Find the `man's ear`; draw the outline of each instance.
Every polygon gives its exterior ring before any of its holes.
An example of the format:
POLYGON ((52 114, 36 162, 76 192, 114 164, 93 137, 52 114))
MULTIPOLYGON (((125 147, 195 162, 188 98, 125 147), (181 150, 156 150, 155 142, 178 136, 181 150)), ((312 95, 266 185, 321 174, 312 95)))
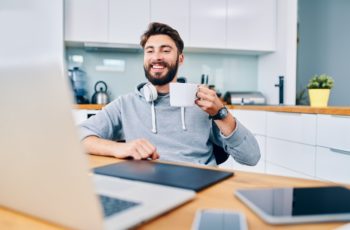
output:
POLYGON ((179 56, 179 64, 183 64, 184 60, 184 56, 182 52, 179 56))

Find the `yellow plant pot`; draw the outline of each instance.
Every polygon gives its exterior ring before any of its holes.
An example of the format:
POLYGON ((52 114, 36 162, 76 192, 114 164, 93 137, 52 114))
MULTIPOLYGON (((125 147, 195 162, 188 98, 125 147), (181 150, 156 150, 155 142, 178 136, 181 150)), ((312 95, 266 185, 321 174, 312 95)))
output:
POLYGON ((311 107, 327 107, 330 93, 330 89, 310 89, 308 90, 309 94, 310 103, 311 107))

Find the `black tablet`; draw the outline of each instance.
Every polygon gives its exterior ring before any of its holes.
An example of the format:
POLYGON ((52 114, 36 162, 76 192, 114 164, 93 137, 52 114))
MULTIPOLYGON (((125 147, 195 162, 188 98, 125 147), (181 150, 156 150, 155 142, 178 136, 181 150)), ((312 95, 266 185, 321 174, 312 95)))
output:
POLYGON ((100 167, 94 169, 95 174, 118 177, 126 179, 134 180, 165 185, 198 191, 227 178, 233 176, 233 172, 228 172, 224 171, 201 168, 178 165, 172 164, 158 163, 154 161, 142 160, 131 160, 100 167))
POLYGON ((254 189, 240 189, 235 192, 235 195, 265 221, 271 224, 285 224, 313 222, 347 221, 350 221, 350 190, 344 187, 336 186, 332 186, 330 187, 282 188, 254 189))

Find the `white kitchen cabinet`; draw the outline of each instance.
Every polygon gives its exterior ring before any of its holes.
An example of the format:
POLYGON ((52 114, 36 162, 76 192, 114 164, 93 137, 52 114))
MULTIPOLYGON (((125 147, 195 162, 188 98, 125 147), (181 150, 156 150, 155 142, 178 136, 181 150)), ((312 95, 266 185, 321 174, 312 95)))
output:
MULTIPOLYGON (((238 120, 254 133, 256 137, 260 136, 259 146, 261 141, 265 137, 264 154, 265 172, 271 174, 294 177, 299 177, 309 179, 317 179, 350 184, 350 172, 349 168, 350 164, 350 116, 329 115, 279 112, 242 110, 235 109, 230 111, 238 120)), ((252 171, 248 167, 244 168, 231 160, 224 163, 223 167, 252 171)))
POLYGON ((227 11, 228 12, 227 19, 227 48, 233 49, 244 50, 274 51, 276 43, 276 25, 277 27, 276 19, 277 13, 276 0, 228 0, 227 11))
POLYGON ((278 112, 267 112, 267 124, 266 133, 268 137, 272 137, 280 139, 312 145, 316 145, 316 126, 317 116, 313 114, 292 113, 278 112))
POLYGON ((308 145, 281 140, 273 138, 267 137, 266 140, 266 162, 279 166, 283 167, 292 171, 311 177, 315 177, 315 164, 316 146, 308 145))
POLYGON ((226 38, 226 0, 190 0, 190 47, 217 48, 225 48, 226 38))
POLYGON ((78 109, 73 109, 72 111, 74 120, 77 125, 81 124, 83 122, 92 116, 96 115, 100 110, 94 110, 78 109))
POLYGON ((103 46, 115 44, 119 47, 134 47, 139 44, 140 36, 147 28, 150 22, 155 21, 166 23, 178 30, 185 43, 186 48, 194 50, 201 48, 247 51, 270 51, 274 49, 276 16, 276 0, 249 0, 245 1, 235 0, 181 0, 177 1, 165 0, 131 0, 127 1, 121 0, 65 0, 65 40, 71 42, 89 42, 94 46, 103 46))
POLYGON ((139 44, 142 33, 146 30, 148 25, 150 22, 150 0, 141 0, 143 1, 135 0, 109 0, 109 12, 108 10, 109 18, 109 42, 115 43, 130 44, 139 44))
POLYGON ((350 184, 350 116, 321 115, 317 115, 317 122, 318 126, 317 133, 316 172, 316 177, 322 179, 337 182, 350 184))
POLYGON ((65 41, 92 42, 107 42, 108 38, 108 0, 65 0, 64 5, 65 3, 65 41))
POLYGON ((350 152, 333 149, 329 148, 321 147, 317 147, 316 168, 316 177, 321 179, 341 183, 345 183, 350 184, 350 152))
POLYGON ((254 134, 262 135, 266 136, 266 112, 264 111, 244 110, 230 110, 233 116, 237 118, 239 122, 240 122, 254 134))
POLYGON ((161 22, 169 25, 178 31, 180 35, 184 42, 185 46, 189 45, 190 21, 190 0, 179 0, 175 1, 171 0, 151 0, 151 22, 161 22))
POLYGON ((303 174, 300 173, 289 169, 279 165, 273 164, 267 161, 266 164, 266 173, 269 174, 283 176, 300 178, 307 179, 315 179, 314 177, 303 174))
MULTIPOLYGON (((262 154, 262 158, 261 162, 264 162, 264 172, 269 173, 286 176, 299 177, 311 179, 315 177, 316 139, 316 134, 317 116, 313 114, 290 113, 280 112, 259 111, 249 110, 230 110, 231 113, 246 127, 257 137, 262 154)), ((225 162, 225 167, 231 164, 230 166, 240 170, 253 171, 235 164, 231 162, 225 162)))
POLYGON ((313 178, 315 174, 316 140, 317 116, 312 114, 277 112, 267 112, 266 119, 266 161, 269 166, 266 166, 266 172, 275 174, 280 172, 280 175, 307 178, 313 178))
POLYGON ((317 120, 318 124, 317 137, 317 145, 320 146, 328 147, 341 150, 350 151, 350 117, 348 116, 323 115, 318 115, 317 120))

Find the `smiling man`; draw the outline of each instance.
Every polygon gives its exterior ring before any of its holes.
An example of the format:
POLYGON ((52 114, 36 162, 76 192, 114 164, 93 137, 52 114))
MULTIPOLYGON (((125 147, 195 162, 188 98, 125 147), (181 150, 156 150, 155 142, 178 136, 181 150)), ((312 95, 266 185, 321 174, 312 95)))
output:
POLYGON ((184 58, 183 54, 179 52, 174 42, 169 36, 165 35, 155 35, 148 38, 144 36, 141 44, 144 48, 144 69, 146 77, 153 85, 158 86, 168 86, 167 84, 172 81, 173 81, 177 73, 178 65, 183 63, 184 58))
POLYGON ((186 162, 209 165, 216 165, 215 157, 213 153, 213 145, 219 145, 238 162, 247 165, 255 165, 260 159, 259 147, 255 138, 242 124, 229 113, 214 91, 204 86, 198 86, 196 106, 183 108, 170 106, 169 89, 169 82, 177 82, 177 75, 178 67, 184 63, 184 56, 183 52, 184 44, 178 32, 169 26, 161 23, 151 23, 147 31, 142 35, 140 43, 144 50, 144 71, 148 82, 137 86, 135 92, 120 97, 109 104, 95 116, 89 119, 81 125, 82 142, 87 152, 93 154, 111 156, 119 158, 148 159, 158 159, 170 161, 186 162), (126 142, 117 142, 124 139, 126 142))

